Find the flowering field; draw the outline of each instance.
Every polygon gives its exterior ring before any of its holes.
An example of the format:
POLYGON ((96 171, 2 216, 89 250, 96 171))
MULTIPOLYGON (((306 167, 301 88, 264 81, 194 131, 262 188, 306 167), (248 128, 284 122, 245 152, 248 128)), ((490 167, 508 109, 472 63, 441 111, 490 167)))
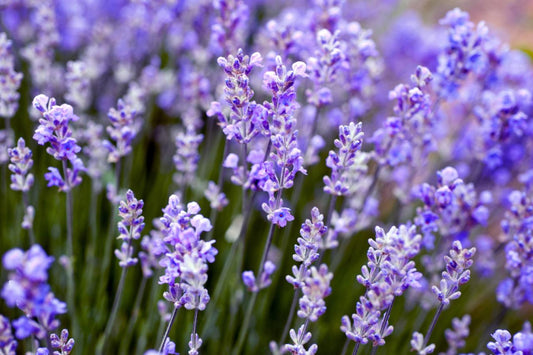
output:
MULTIPOLYGON (((472 14, 444 3, 430 9, 412 8, 407 1, 378 1, 106 0, 0 0, 0 255, 0 354, 318 354, 533 354, 533 170, 533 74, 531 37, 518 38, 516 26, 507 33, 477 19, 480 14, 495 18, 490 10, 472 14)), ((526 19, 531 6, 514 4, 512 11, 526 19)))

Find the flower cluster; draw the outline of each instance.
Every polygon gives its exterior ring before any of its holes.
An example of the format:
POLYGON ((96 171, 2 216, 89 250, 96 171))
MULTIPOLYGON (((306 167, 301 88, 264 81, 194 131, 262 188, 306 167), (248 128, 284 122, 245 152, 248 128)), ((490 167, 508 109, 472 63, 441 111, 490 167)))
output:
POLYGON ((12 354, 16 353, 17 342, 12 334, 11 325, 8 318, 7 318, 0 314, 0 349, 3 353, 8 354, 12 354))
POLYGON ((522 331, 517 333, 512 337, 509 331, 500 329, 496 330, 492 335, 493 340, 487 344, 487 348, 492 351, 494 355, 531 355, 533 352, 533 335, 530 322, 525 322, 522 331))
POLYGON ((445 17, 440 20, 440 24, 449 27, 447 35, 447 42, 446 46, 438 58, 437 83, 441 97, 447 97, 456 93, 457 89, 465 79, 470 72, 479 73, 484 69, 487 60, 483 51, 483 46, 488 36, 488 30, 484 22, 480 22, 476 27, 469 19, 469 14, 457 8, 455 8, 447 13, 445 17))
POLYGON ((450 255, 444 257, 446 264, 445 271, 442 272, 442 278, 440 282, 440 286, 433 286, 432 291, 436 296, 440 303, 445 306, 449 305, 450 301, 458 298, 462 295, 458 287, 470 281, 470 271, 469 269, 473 263, 472 259, 476 251, 476 248, 463 248, 460 241, 454 241, 450 250, 450 255))
POLYGON ((275 71, 267 71, 264 75, 263 84, 272 93, 272 101, 263 103, 271 120, 268 131, 270 135, 270 141, 272 148, 269 158, 263 165, 265 179, 260 184, 260 188, 269 194, 268 203, 263 203, 262 208, 267 213, 267 217, 270 222, 284 228, 287 222, 294 219, 288 208, 284 207, 281 197, 281 191, 292 187, 296 172, 307 173, 303 165, 302 153, 298 147, 294 113, 297 107, 295 81, 298 76, 305 76, 306 65, 302 62, 297 62, 292 65, 292 70, 287 70, 279 55, 276 59, 276 66, 275 71))
POLYGON ((12 42, 7 37, 6 33, 0 33, 0 111, 0 117, 11 119, 17 110, 18 106, 19 94, 17 91, 20 85, 22 78, 22 73, 17 73, 14 69, 14 57, 12 51, 12 42))
POLYGON ((505 266, 510 276, 501 281, 497 289, 497 299, 502 303, 508 307, 517 308, 526 302, 533 303, 533 241, 532 230, 533 204, 528 196, 526 192, 515 191, 510 192, 508 199, 509 201, 509 209, 506 213, 506 217, 502 220, 501 225, 506 237, 505 253, 506 257, 506 262, 505 266))
POLYGON ((69 333, 67 329, 63 329, 59 337, 55 334, 50 334, 50 344, 53 348, 58 349, 58 351, 54 351, 53 355, 69 355, 74 347, 75 342, 73 338, 69 338, 69 333))
POLYGON ((445 355, 450 355, 457 354, 459 350, 464 347, 466 343, 466 339, 470 333, 469 326, 471 322, 471 317, 467 314, 461 318, 453 318, 452 323, 453 329, 446 329, 445 334, 446 340, 448 344, 448 349, 445 355))
POLYGON ((274 272, 276 268, 275 264, 268 259, 264 264, 260 277, 257 279, 252 271, 244 271, 242 274, 242 279, 244 284, 250 292, 257 292, 262 289, 268 287, 271 283, 271 277, 274 272))
POLYGON ((46 151, 56 159, 63 161, 63 177, 56 167, 49 167, 49 173, 45 174, 45 177, 48 182, 48 186, 57 186, 60 191, 67 191, 82 182, 79 173, 86 170, 82 161, 78 158, 77 154, 81 151, 81 147, 77 144, 77 140, 73 136, 69 124, 80 119, 73 112, 73 107, 67 104, 56 105, 56 100, 41 94, 34 98, 33 105, 42 114, 43 118, 39 119, 39 126, 35 131, 33 137, 39 145, 50 144, 46 151), (71 163, 72 168, 67 168, 66 161, 71 163))
POLYGON ((185 132, 181 131, 177 134, 175 139, 176 151, 175 155, 173 157, 174 164, 178 173, 174 177, 174 181, 180 186, 188 186, 194 179, 194 177, 200 157, 198 152, 198 148, 203 139, 203 134, 196 134, 193 128, 188 128, 185 132))
POLYGON ((25 315, 13 321, 16 338, 23 339, 33 335, 40 339, 45 338, 49 332, 59 327, 59 321, 56 316, 67 312, 66 304, 57 299, 52 292, 48 283, 48 270, 53 261, 39 245, 34 245, 26 252, 20 249, 11 249, 3 256, 2 263, 5 269, 11 271, 7 281, 2 288, 1 295, 9 307, 18 307, 25 315))
POLYGON ((424 246, 431 250, 434 246, 434 233, 439 232, 442 236, 455 239, 467 236, 471 228, 477 225, 487 225, 489 214, 487 206, 492 200, 490 192, 484 192, 478 197, 473 184, 465 184, 454 167, 447 167, 437 173, 438 183, 436 187, 426 183, 419 186, 413 192, 414 196, 423 201, 425 207, 417 209, 417 216, 414 221, 422 230, 424 237, 424 246))
POLYGON ((17 146, 8 150, 11 163, 8 167, 13 174, 11 176, 11 189, 17 191, 21 191, 28 192, 34 181, 34 176, 29 171, 33 165, 32 152, 26 145, 24 138, 18 138, 17 146))
POLYGON ((207 280, 207 263, 213 263, 217 251, 212 245, 215 241, 206 242, 200 239, 201 233, 210 231, 212 227, 210 221, 201 215, 199 205, 194 202, 189 203, 185 209, 181 206, 180 199, 175 195, 171 195, 167 206, 163 209, 164 215, 161 220, 164 226, 164 241, 169 249, 159 263, 165 268, 165 274, 159 278, 159 284, 168 284, 168 291, 164 293, 165 300, 173 303, 175 307, 183 306, 187 309, 193 309, 204 310, 210 298, 207 290, 204 286, 207 280))
POLYGON ((84 111, 88 108, 91 102, 91 95, 90 84, 87 71, 88 71, 86 64, 81 61, 71 61, 67 63, 67 71, 65 75, 66 86, 68 91, 65 95, 65 99, 72 103, 76 108, 77 110, 84 111))
POLYGON ((294 247, 295 252, 292 257, 294 261, 301 263, 299 267, 293 264, 292 271, 293 275, 286 275, 286 281, 293 285, 295 289, 301 288, 304 283, 305 277, 309 275, 309 268, 319 257, 319 251, 322 246, 322 238, 327 231, 327 227, 325 226, 323 221, 324 217, 320 212, 317 207, 313 207, 311 211, 311 219, 307 219, 301 226, 300 235, 297 240, 297 243, 294 247))
POLYGON ((118 222, 118 228, 119 234, 118 239, 122 239, 121 250, 115 250, 116 257, 120 260, 119 265, 122 267, 129 267, 136 264, 138 260, 132 257, 134 253, 132 243, 133 240, 138 240, 145 225, 143 215, 142 217, 143 200, 138 200, 136 199, 132 190, 128 190, 126 193, 126 201, 120 201, 120 204, 118 208, 121 221, 118 222))
POLYGON ((433 134, 434 119, 431 109, 431 99, 426 90, 433 77, 429 69, 418 65, 415 74, 411 76, 412 86, 405 84, 398 85, 389 94, 389 99, 395 100, 394 112, 395 116, 388 117, 383 127, 376 131, 371 139, 375 146, 375 155, 380 165, 386 165, 394 167, 426 156, 429 152, 435 149, 433 134))
POLYGON ((510 90, 506 90, 496 93, 489 91, 484 92, 481 99, 481 105, 476 107, 474 112, 479 121, 480 127, 480 134, 476 135, 479 141, 474 146, 478 158, 484 162, 488 168, 492 170, 502 165, 505 145, 521 137, 528 132, 527 115, 523 112, 531 103, 531 95, 528 90, 523 89, 517 92, 510 90))
POLYGON ((133 100, 119 99, 117 103, 117 108, 111 108, 108 113, 108 117, 111 123, 111 125, 107 127, 107 131, 114 144, 107 140, 103 142, 104 146, 108 149, 109 153, 108 158, 108 162, 112 163, 116 163, 123 157, 130 153, 132 148, 131 145, 133 140, 140 130, 139 122, 136 121, 137 111, 134 104, 129 102, 133 100))
POLYGON ((416 269, 413 259, 420 250, 422 237, 416 233, 416 227, 402 225, 398 228, 393 226, 387 233, 380 227, 376 227, 376 239, 369 239, 370 247, 367 254, 368 263, 362 267, 361 274, 357 276, 357 281, 366 287, 366 292, 356 304, 356 313, 352 315, 352 322, 346 315, 342 319, 341 329, 349 339, 357 343, 365 344, 370 340, 377 345, 383 345, 385 342, 384 338, 392 333, 393 327, 388 324, 388 320, 380 321, 382 311, 390 307, 395 297, 401 296, 408 287, 421 287, 418 281, 422 276, 416 269))
POLYGON ((362 130, 362 123, 355 124, 353 122, 345 126, 339 126, 339 138, 335 139, 334 143, 339 152, 337 153, 331 149, 325 163, 332 171, 331 176, 324 176, 323 180, 325 185, 324 191, 330 194, 339 196, 346 195, 350 188, 350 169, 356 162, 356 154, 361 149, 363 133, 362 130))

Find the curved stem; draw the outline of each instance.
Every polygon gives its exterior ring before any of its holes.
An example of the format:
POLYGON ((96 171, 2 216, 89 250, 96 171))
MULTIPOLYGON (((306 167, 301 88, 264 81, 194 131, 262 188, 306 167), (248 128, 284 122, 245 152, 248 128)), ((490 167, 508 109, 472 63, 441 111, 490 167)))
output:
POLYGON ((346 339, 341 352, 341 355, 345 355, 348 349, 348 347, 350 343, 350 339, 346 338, 348 339, 346 339))
MULTIPOLYGON (((384 332, 389 320, 391 311, 394 301, 394 299, 393 299, 386 312, 382 320, 380 328, 380 334, 381 336, 384 332)), ((375 355, 379 346, 375 344, 373 344, 372 348, 371 355, 375 355)))
POLYGON ((178 310, 178 307, 174 307, 172 314, 167 327, 163 336, 158 352, 161 353, 163 349, 174 321, 178 310))

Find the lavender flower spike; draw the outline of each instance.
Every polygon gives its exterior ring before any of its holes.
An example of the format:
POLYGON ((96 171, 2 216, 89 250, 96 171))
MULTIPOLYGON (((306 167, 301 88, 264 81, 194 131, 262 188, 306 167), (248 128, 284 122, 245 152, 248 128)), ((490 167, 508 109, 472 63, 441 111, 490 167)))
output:
POLYGON ((115 254, 120 260, 120 266, 125 267, 131 266, 137 263, 137 258, 132 258, 133 254, 133 248, 131 245, 132 241, 140 238, 143 229, 145 225, 143 215, 142 217, 143 200, 138 200, 136 199, 132 190, 128 190, 126 194, 126 200, 120 202, 119 208, 119 215, 121 219, 118 223, 119 234, 118 239, 124 240, 121 249, 122 250, 115 250, 115 254))
POLYGON ((8 167, 13 174, 11 176, 11 184, 10 186, 12 190, 27 192, 33 184, 34 180, 34 174, 28 173, 33 164, 32 155, 32 151, 27 147, 23 138, 18 139, 17 146, 8 150, 11 163, 8 167))
POLYGON ((446 269, 442 274, 442 278, 440 282, 440 287, 436 286, 431 287, 433 292, 441 303, 446 306, 453 300, 459 298, 461 294, 459 290, 459 286, 464 284, 470 280, 470 267, 473 263, 472 259, 476 251, 476 248, 467 249, 463 248, 460 241, 454 241, 450 250, 450 255, 445 257, 446 269))
POLYGON ((42 339, 51 331, 59 327, 59 321, 56 316, 67 312, 66 304, 56 299, 48 284, 48 270, 53 261, 38 244, 34 244, 26 253, 20 249, 12 249, 5 253, 2 259, 3 268, 10 271, 8 280, 2 288, 1 295, 9 307, 18 307, 25 315, 13 321, 16 337, 22 339, 32 335, 42 339))
POLYGON ((362 131, 362 123, 356 124, 352 122, 348 125, 339 127, 339 138, 335 139, 334 143, 339 152, 330 151, 325 164, 332 170, 331 176, 324 176, 323 180, 325 185, 324 191, 330 194, 340 196, 347 194, 350 187, 348 183, 350 180, 348 174, 350 168, 355 162, 356 152, 360 150, 364 133, 362 131))
POLYGON ((13 334, 12 335, 11 325, 8 318, 7 318, 0 314, 0 352, 6 354, 16 354, 16 349, 18 344, 13 334))
POLYGON ((18 102, 20 95, 17 91, 20 85, 23 74, 15 72, 14 67, 14 58, 11 47, 12 43, 7 37, 6 33, 0 33, 0 113, 0 117, 4 117, 11 120, 18 108, 18 102))

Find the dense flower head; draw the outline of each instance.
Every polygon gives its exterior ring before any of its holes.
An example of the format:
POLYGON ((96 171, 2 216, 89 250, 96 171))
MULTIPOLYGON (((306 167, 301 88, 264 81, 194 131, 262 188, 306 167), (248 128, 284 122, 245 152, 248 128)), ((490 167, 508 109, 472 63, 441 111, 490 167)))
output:
POLYGON ((339 196, 346 195, 350 189, 349 181, 351 183, 350 174, 350 169, 356 162, 356 153, 361 149, 363 134, 361 121, 357 124, 352 122, 348 125, 339 126, 339 137, 334 142, 335 146, 338 150, 338 153, 332 150, 329 153, 326 164, 332 171, 331 176, 324 176, 323 180, 325 185, 324 191, 330 194, 339 196))
POLYGON ((14 57, 12 51, 12 42, 7 37, 6 33, 0 33, 0 116, 9 119, 14 115, 18 107, 18 102, 20 95, 17 91, 20 85, 23 76, 22 73, 17 73, 14 69, 14 57))
POLYGON ((131 102, 125 99, 119 99, 117 103, 117 108, 110 108, 108 115, 111 125, 107 127, 107 132, 114 143, 108 141, 104 141, 104 146, 109 150, 108 162, 115 163, 119 161, 123 157, 130 153, 132 148, 131 145, 133 140, 139 132, 140 128, 139 122, 136 121, 137 114, 138 112, 131 102))
POLYGON ((491 194, 487 191, 482 193, 478 196, 473 184, 467 184, 460 178, 456 169, 452 167, 447 167, 437 172, 438 183, 436 187, 426 183, 415 188, 413 195, 424 202, 424 207, 417 209, 417 216, 414 221, 421 229, 424 235, 424 246, 430 249, 434 248, 434 233, 438 232, 448 238, 456 238, 468 233, 475 225, 487 225, 489 214, 487 206, 492 200, 491 194))
POLYGON ((289 209, 283 206, 281 195, 283 189, 292 188, 296 172, 307 173, 303 165, 303 156, 298 146, 294 112, 297 108, 295 82, 297 76, 305 76, 305 63, 297 62, 292 65, 292 70, 288 70, 278 55, 276 59, 276 67, 274 71, 267 71, 263 78, 263 84, 272 93, 272 101, 263 103, 271 118, 267 132, 270 137, 272 150, 269 156, 269 160, 262 164, 261 173, 264 177, 259 183, 259 187, 269 195, 268 203, 263 203, 262 208, 267 214, 269 221, 281 227, 285 226, 286 222, 294 219, 290 213, 289 209))
POLYGON ((126 193, 126 200, 121 200, 118 209, 121 220, 118 223, 118 228, 119 234, 118 239, 122 239, 121 250, 115 250, 115 254, 120 261, 119 264, 122 267, 128 267, 136 264, 138 260, 133 257, 134 249, 131 242, 140 238, 143 229, 145 225, 142 210, 144 205, 143 200, 138 200, 136 199, 132 190, 128 190, 126 193))
POLYGON ((210 110, 207 112, 209 116, 216 116, 223 131, 226 136, 227 140, 234 140, 242 144, 247 144, 256 136, 260 133, 265 120, 264 109, 262 106, 251 100, 254 96, 254 92, 251 88, 249 74, 254 67, 261 66, 262 58, 258 52, 253 53, 251 56, 245 55, 242 49, 238 49, 236 56, 230 54, 227 58, 219 57, 217 61, 220 67, 224 70, 226 77, 224 91, 224 96, 226 103, 230 108, 230 112, 227 118, 222 111, 222 105, 218 102, 212 102, 210 110))
POLYGON ((22 339, 32 335, 42 339, 48 332, 57 328, 59 322, 55 317, 60 314, 66 313, 66 304, 58 300, 51 291, 48 282, 48 270, 53 261, 37 243, 25 252, 20 249, 12 249, 5 253, 2 259, 3 267, 10 272, 8 280, 3 286, 1 294, 9 307, 17 307, 25 314, 13 322, 16 336, 22 339))
POLYGON ((447 40, 447 44, 438 59, 438 67, 437 71, 438 75, 437 83, 442 97, 446 97, 454 94, 461 83, 471 72, 480 73, 484 68, 487 60, 483 51, 483 46, 488 37, 488 30, 484 22, 480 22, 476 27, 469 19, 469 14, 457 8, 455 8, 447 13, 445 17, 441 19, 440 24, 448 27, 447 40))
POLYGON ((165 274, 160 277, 159 284, 168 284, 169 290, 163 294, 166 300, 173 303, 175 307, 183 306, 187 309, 193 309, 204 310, 210 298, 207 290, 204 286, 207 281, 207 264, 214 262, 215 256, 218 252, 213 246, 214 240, 206 242, 200 239, 202 233, 210 231, 212 227, 210 221, 199 213, 201 209, 196 202, 191 202, 184 209, 177 195, 171 195, 167 206, 163 209, 164 215, 161 220, 164 226, 163 232, 167 250, 159 264, 165 268, 165 274))
POLYGON ((244 44, 244 29, 249 17, 249 9, 245 1, 239 0, 214 0, 213 5, 216 12, 215 20, 211 27, 211 37, 210 44, 214 52, 224 54, 233 52, 244 44))
POLYGON ((361 274, 357 276, 357 281, 367 288, 365 295, 361 297, 356 306, 356 313, 352 315, 352 323, 347 316, 343 316, 341 329, 349 339, 365 345, 370 339, 375 345, 383 345, 385 342, 384 338, 392 333, 393 327, 387 324, 382 327, 380 320, 381 312, 391 305, 395 297, 401 296, 408 287, 420 287, 419 281, 422 276, 416 269, 413 259, 420 251, 422 238, 416 231, 416 226, 411 226, 402 225, 398 228, 393 226, 387 233, 380 227, 376 227, 376 239, 369 239, 370 248, 367 253, 368 263, 362 267, 361 274))
POLYGON ((450 255, 444 257, 446 265, 445 269, 442 273, 442 278, 440 282, 440 286, 433 286, 432 291, 436 296, 439 302, 446 306, 449 305, 450 301, 458 298, 462 295, 458 287, 470 281, 470 271, 469 269, 473 263, 473 257, 476 251, 476 248, 463 248, 460 241, 454 241, 450 250, 450 255))
POLYGON ((326 309, 324 298, 328 296, 331 292, 330 282, 333 277, 333 273, 329 272, 326 264, 321 264, 318 270, 314 265, 310 268, 309 273, 304 280, 302 288, 302 296, 299 301, 300 308, 297 313, 300 318, 308 319, 312 322, 316 322, 321 315, 325 313, 326 309))
POLYGON ((79 120, 78 116, 74 115, 72 106, 63 103, 61 106, 56 105, 56 100, 41 94, 34 98, 33 105, 37 110, 41 112, 42 117, 39 121, 39 127, 37 128, 33 137, 39 145, 50 144, 46 152, 58 160, 68 160, 72 161, 77 158, 77 154, 81 151, 81 147, 77 145, 77 140, 72 136, 72 132, 69 123, 79 120))
POLYGON ((519 139, 529 131, 528 126, 528 117, 524 111, 531 105, 531 94, 527 89, 522 89, 517 91, 509 90, 505 90, 498 92, 487 91, 483 92, 480 105, 474 108, 474 114, 478 118, 479 126, 479 134, 475 134, 473 149, 475 154, 478 159, 483 161, 488 168, 492 170, 502 165, 504 158, 505 148, 514 142, 518 142, 519 139))
POLYGON ((85 111, 89 106, 91 102, 91 95, 89 77, 87 72, 88 70, 86 64, 81 61, 69 61, 67 64, 67 69, 65 76, 67 91, 65 95, 65 99, 72 103, 79 111, 85 111))
POLYGON ((174 177, 174 181, 180 186, 188 186, 194 179, 194 177, 200 157, 198 150, 199 146, 203 140, 204 136, 201 134, 197 134, 193 128, 189 127, 186 131, 179 131, 175 138, 176 152, 173 159, 177 172, 174 177))
POLYGON ((389 99, 395 101, 394 111, 395 115, 387 118, 383 127, 377 130, 370 141, 375 144, 375 155, 381 165, 387 165, 393 167, 410 162, 414 159, 425 157, 435 149, 434 136, 433 130, 435 122, 433 113, 431 109, 431 99, 427 91, 428 84, 434 77, 427 67, 418 66, 415 73, 411 77, 412 85, 404 84, 399 85, 389 92, 389 99))
POLYGON ((506 261, 505 267, 510 276, 501 281, 497 289, 497 297, 499 301, 508 307, 516 308, 520 307, 524 302, 533 303, 533 242, 532 229, 533 205, 527 193, 515 190, 508 195, 509 207, 501 223, 506 239, 505 251, 506 261))
POLYGON ((322 238, 327 231, 327 227, 325 226, 323 221, 324 217, 320 212, 317 207, 313 207, 311 211, 311 219, 307 219, 302 225, 300 231, 300 236, 297 240, 297 244, 293 247, 295 252, 292 257, 294 261, 301 263, 299 266, 293 265, 292 270, 293 275, 287 275, 286 280, 296 288, 300 288, 304 283, 305 277, 309 276, 309 268, 319 257, 319 250, 322 245, 322 238))
POLYGON ((9 164, 9 170, 13 173, 11 176, 11 189, 19 191, 29 191, 34 181, 34 176, 29 171, 33 165, 32 155, 32 151, 27 147, 23 138, 19 138, 17 142, 17 146, 8 150, 8 153, 10 157, 11 164, 9 164))
POLYGON ((338 72, 346 59, 341 43, 339 39, 340 35, 340 30, 333 33, 324 28, 318 31, 316 35, 317 49, 315 56, 310 58, 307 62, 310 79, 313 81, 314 89, 307 92, 309 102, 315 106, 318 107, 330 104, 332 101, 332 95, 328 85, 334 82, 338 72))

